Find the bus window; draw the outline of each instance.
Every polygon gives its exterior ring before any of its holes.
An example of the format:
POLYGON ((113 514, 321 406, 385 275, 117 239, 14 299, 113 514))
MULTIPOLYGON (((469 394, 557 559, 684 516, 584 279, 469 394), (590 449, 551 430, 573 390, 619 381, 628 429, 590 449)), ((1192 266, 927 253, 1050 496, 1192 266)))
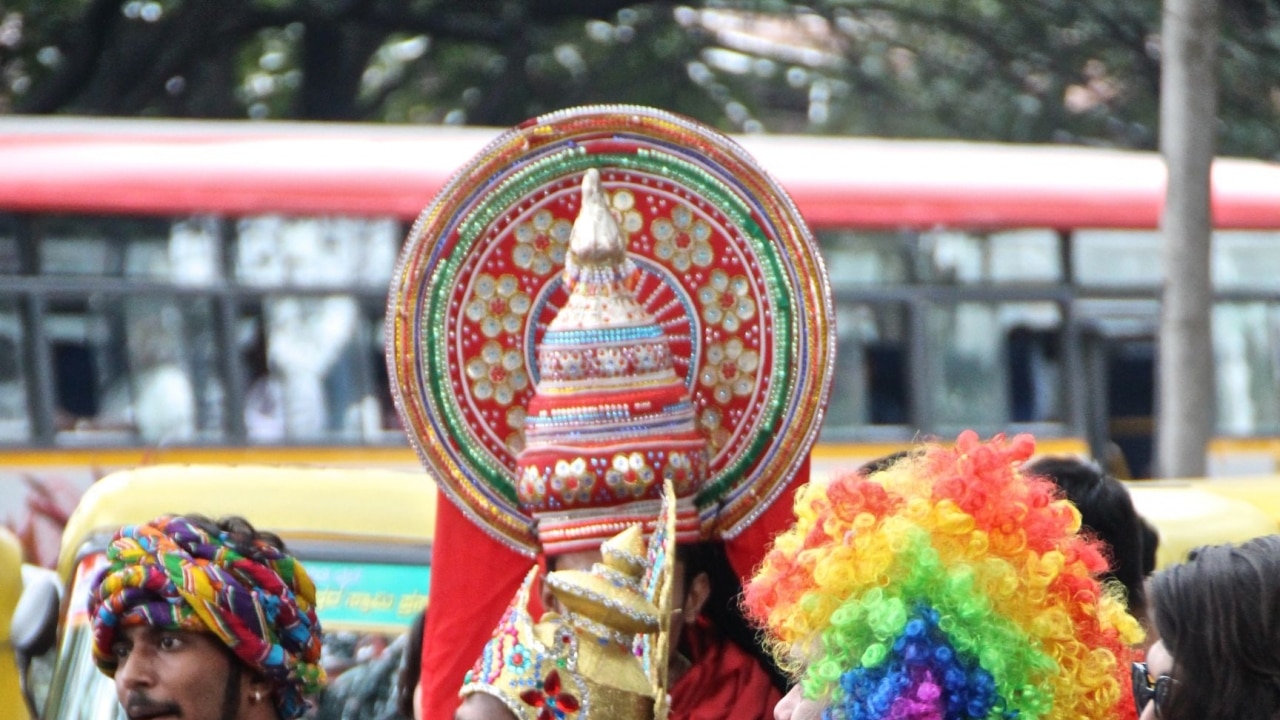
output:
POLYGON ((1060 355, 1061 333, 1057 327, 1045 328, 1016 324, 1006 333, 1006 344, 1009 392, 1009 419, 1015 423, 1031 423, 1062 422, 1061 401, 1062 381, 1060 355))
POLYGON ((881 293, 883 288, 911 283, 914 277, 915 238, 913 233, 887 232, 828 231, 818 235, 834 291, 837 344, 835 376, 838 390, 832 393, 824 420, 823 439, 830 442, 856 440, 889 427, 898 427, 897 434, 908 438, 914 430, 910 425, 908 342, 910 335, 909 311, 906 303, 891 301, 881 293))
POLYGON ((238 322, 241 336, 251 340, 241 358, 247 389, 244 400, 245 428, 250 442, 314 441, 332 437, 350 441, 387 441, 382 432, 393 429, 388 413, 389 389, 386 385, 379 342, 384 310, 380 304, 363 303, 355 297, 339 295, 319 297, 270 295, 258 305, 244 307, 238 322))
POLYGON ((1275 290, 1280 273, 1280 233, 1255 231, 1218 231, 1213 234, 1213 242, 1211 268, 1215 290, 1275 290))
POLYGON ((1217 428, 1219 433, 1232 436, 1271 435, 1280 433, 1280 400, 1276 394, 1277 382, 1280 378, 1280 304, 1255 302, 1251 303, 1217 303, 1214 308, 1212 323, 1214 340, 1217 404, 1217 428))
POLYGON ((386 441, 395 427, 381 348, 385 287, 389 284, 399 243, 400 227, 391 219, 321 218, 293 218, 266 216, 239 220, 233 254, 235 280, 242 285, 273 289, 259 301, 242 303, 238 323, 240 339, 246 340, 241 358, 246 389, 244 400, 245 431, 251 442, 310 441, 333 438, 351 441, 386 441), (362 293, 324 292, 343 289, 362 293))
POLYGON ((157 247, 165 248, 168 244, 172 221, 166 218, 66 216, 38 216, 33 223, 33 231, 37 240, 39 269, 40 274, 111 277, 136 276, 169 279, 175 270, 181 271, 182 267, 173 264, 167 254, 151 251, 157 247))
POLYGON ((926 324, 931 351, 925 357, 929 387, 934 390, 927 395, 930 417, 936 427, 949 427, 966 424, 981 428, 1002 426, 1007 405, 1007 386, 1003 381, 999 351, 1001 334, 998 319, 998 308, 991 304, 969 302, 950 305, 930 304, 926 312, 926 324))
POLYGON ((15 275, 22 272, 21 254, 16 227, 13 216, 0 212, 0 274, 8 274, 15 275))
POLYGON ((921 233, 920 240, 922 262, 920 266, 922 280, 930 283, 972 285, 991 283, 1058 283, 1063 278, 1059 234, 1049 229, 1024 229, 984 234, 952 230, 940 230, 921 233))
POLYGON ((41 273, 51 275, 83 275, 116 276, 120 275, 120 264, 117 260, 118 254, 108 241, 103 237, 44 236, 39 243, 39 266, 41 273))
POLYGON ((1061 371, 1055 345, 1062 318, 1058 306, 1052 302, 1000 303, 962 302, 953 304, 929 303, 926 316, 929 350, 925 355, 928 385, 935 390, 924 397, 933 426, 946 433, 967 425, 998 431, 1012 422, 1061 422, 1061 371))
POLYGON ((818 232, 818 239, 833 287, 838 290, 849 287, 904 284, 913 281, 914 237, 906 233, 836 231, 818 232))
POLYGON ((124 272, 127 277, 165 282, 181 286, 209 286, 222 278, 219 248, 219 221, 209 215, 188 218, 178 218, 169 222, 165 232, 147 236, 130 238, 125 251, 124 272))
POLYGON ((186 443, 219 438, 221 431, 224 384, 217 370, 211 301, 204 298, 182 298, 166 295, 135 294, 123 297, 96 293, 84 299, 51 299, 45 325, 54 356, 54 375, 61 418, 59 441, 76 443, 120 436, 139 438, 149 443, 186 443))
POLYGON ((22 331, 16 303, 11 299, 0 297, 0 442, 26 441, 30 436, 30 429, 22 348, 24 347, 22 331))
POLYGON ((909 418, 907 347, 908 324, 906 306, 900 303, 842 303, 836 306, 837 349, 835 374, 839 379, 841 391, 831 395, 824 423, 823 437, 829 441, 855 438, 859 427, 889 425, 906 426, 909 418))
POLYGON ((1159 231, 1083 229, 1073 233, 1072 276, 1082 287, 1151 287, 1159 285, 1164 278, 1161 260, 1163 243, 1159 231))
POLYGON ((1108 340, 1106 346, 1106 397, 1107 437, 1121 452, 1132 476, 1138 478, 1151 477, 1153 469, 1156 341, 1151 337, 1119 337, 1108 340))
POLYGON ((256 287, 329 287, 358 288, 385 293, 391 279, 402 233, 399 225, 391 218, 368 219, 337 217, 288 217, 273 215, 245 218, 238 222, 233 256, 235 279, 240 284, 256 287))

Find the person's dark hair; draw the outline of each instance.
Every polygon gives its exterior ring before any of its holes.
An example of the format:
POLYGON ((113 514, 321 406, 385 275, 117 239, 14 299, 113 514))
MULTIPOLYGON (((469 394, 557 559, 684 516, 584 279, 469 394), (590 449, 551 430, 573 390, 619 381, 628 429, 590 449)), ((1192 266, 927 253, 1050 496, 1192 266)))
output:
POLYGON ((1096 464, 1067 456, 1050 456, 1033 461, 1022 468, 1025 474, 1043 477, 1055 483, 1081 513, 1083 528, 1108 546, 1112 568, 1102 579, 1114 578, 1126 588, 1128 608, 1133 615, 1140 616, 1146 611, 1146 595, 1144 583, 1146 575, 1146 559, 1149 553, 1154 567, 1155 544, 1159 540, 1152 529, 1153 542, 1149 548, 1143 521, 1137 513, 1127 489, 1122 483, 1101 470, 1096 464))
POLYGON ((900 461, 915 456, 919 451, 915 449, 904 449, 887 454, 871 460, 858 467, 857 474, 867 477, 875 473, 888 469, 900 461))
POLYGON ((398 675, 396 703, 397 711, 403 718, 410 719, 415 718, 413 700, 414 692, 420 681, 424 631, 426 615, 425 609, 415 617, 406 634, 406 643, 398 675))
POLYGON ((1237 545, 1212 546, 1192 551, 1187 562, 1166 568, 1153 576, 1149 588, 1155 627, 1174 660, 1175 687, 1164 720, 1274 720, 1280 716, 1280 600, 1280 535, 1269 535, 1237 545))
POLYGON ((256 542, 264 543, 282 552, 288 552, 283 540, 275 533, 255 529, 248 520, 240 516, 225 516, 216 521, 204 515, 196 513, 190 513, 180 515, 205 532, 215 536, 226 533, 229 548, 244 556, 256 560, 262 559, 254 546, 256 542))
POLYGON ((677 545, 677 556, 684 564, 684 580, 686 589, 700 573, 707 573, 711 591, 701 613, 722 637, 732 642, 755 658, 768 674, 774 686, 781 692, 786 692, 790 684, 786 674, 780 670, 771 656, 761 643, 762 636, 743 616, 740 604, 742 592, 741 580, 729 561, 723 542, 710 541, 677 545))
POLYGON ((1156 529, 1146 518, 1139 516, 1143 544, 1142 549, 1142 571, 1144 579, 1149 577, 1155 571, 1157 564, 1157 554, 1159 543, 1159 535, 1156 529))

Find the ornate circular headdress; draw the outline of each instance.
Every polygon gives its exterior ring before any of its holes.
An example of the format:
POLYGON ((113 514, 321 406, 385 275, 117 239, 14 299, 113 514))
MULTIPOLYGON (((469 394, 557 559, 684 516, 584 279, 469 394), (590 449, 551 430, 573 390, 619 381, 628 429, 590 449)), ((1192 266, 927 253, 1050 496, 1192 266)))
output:
MULTIPOLYGON (((600 528, 577 536, 583 516, 609 517, 623 500, 649 502, 652 518, 663 479, 672 479, 686 507, 678 532, 733 538, 784 489, 816 438, 830 384, 834 351, 829 284, 816 246, 788 195, 735 143, 724 135, 685 118, 642 107, 610 106, 566 110, 537 118, 501 135, 456 175, 416 223, 400 260, 388 302, 388 358, 397 404, 412 443, 447 495, 488 533, 526 555, 546 546, 561 552, 601 541, 600 528), (595 201, 609 212, 592 214, 581 230, 596 239, 571 252, 575 221, 595 201), (673 374, 676 393, 654 392, 652 370, 673 374), (596 201, 580 190, 585 176, 599 176, 596 201), (630 385, 623 402, 608 394, 618 377, 630 385), (603 287, 611 302, 606 313, 591 305, 603 287), (665 442, 634 445, 651 430, 665 442), (621 245, 599 241, 619 229, 621 245)), ((641 514, 633 508, 614 519, 631 523, 641 514)))

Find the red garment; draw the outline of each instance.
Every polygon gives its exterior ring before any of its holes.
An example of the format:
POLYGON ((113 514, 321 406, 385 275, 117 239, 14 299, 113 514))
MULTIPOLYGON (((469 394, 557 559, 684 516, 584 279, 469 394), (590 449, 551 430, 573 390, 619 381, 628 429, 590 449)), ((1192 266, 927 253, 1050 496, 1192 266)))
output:
MULTIPOLYGON (((423 643, 421 675, 423 720, 451 720, 459 703, 458 694, 465 672, 472 667, 533 561, 514 552, 487 535, 449 501, 438 502, 429 608, 423 643)), ((794 490, 809 480, 809 462, 806 458, 783 493, 748 528, 725 544, 729 559, 740 576, 747 579, 763 558, 770 540, 794 521, 793 504, 794 490)), ((695 715, 673 713, 672 720, 701 720, 739 716, 733 713, 703 715, 717 702, 733 708, 716 694, 721 685, 728 687, 735 674, 726 674, 722 684, 719 673, 714 674, 711 688, 684 689, 687 677, 674 690, 693 696, 695 715)), ((771 719, 773 707, 781 696, 774 691, 762 707, 745 710, 741 720, 771 719)), ((725 665, 726 673, 740 673, 738 652, 754 663, 754 659, 734 646, 725 659, 707 661, 725 665)), ((757 687, 752 680, 743 690, 757 687)), ((771 688, 766 675, 763 682, 771 688)))
POLYGON ((772 720, 775 707, 784 695, 773 684, 769 675, 754 657, 731 641, 721 638, 704 620, 686 631, 685 648, 691 654, 692 666, 678 681, 671 691, 671 705, 670 720, 772 720))
POLYGON ((429 604, 422 651, 421 700, 424 720, 451 720, 459 703, 458 695, 465 674, 475 663, 533 561, 514 552, 490 537, 449 501, 437 503, 437 516, 433 547, 433 561, 429 604))
POLYGON ((773 502, 747 527, 734 537, 725 541, 725 549, 731 564, 744 583, 751 578, 762 561, 774 537, 791 526, 795 520, 794 501, 796 490, 808 482, 810 475, 811 458, 807 455, 799 465, 792 479, 773 502))

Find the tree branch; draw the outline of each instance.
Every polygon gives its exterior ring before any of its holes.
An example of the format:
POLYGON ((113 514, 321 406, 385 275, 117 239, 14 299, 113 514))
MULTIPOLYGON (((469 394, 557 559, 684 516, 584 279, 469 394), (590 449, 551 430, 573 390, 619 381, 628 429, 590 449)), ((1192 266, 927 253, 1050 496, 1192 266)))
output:
POLYGON ((48 79, 41 83, 16 104, 15 111, 19 113, 46 114, 55 112, 65 107, 83 91, 93 77, 105 48, 119 25, 123 0, 93 0, 82 16, 67 33, 68 40, 61 44, 66 60, 48 79))

